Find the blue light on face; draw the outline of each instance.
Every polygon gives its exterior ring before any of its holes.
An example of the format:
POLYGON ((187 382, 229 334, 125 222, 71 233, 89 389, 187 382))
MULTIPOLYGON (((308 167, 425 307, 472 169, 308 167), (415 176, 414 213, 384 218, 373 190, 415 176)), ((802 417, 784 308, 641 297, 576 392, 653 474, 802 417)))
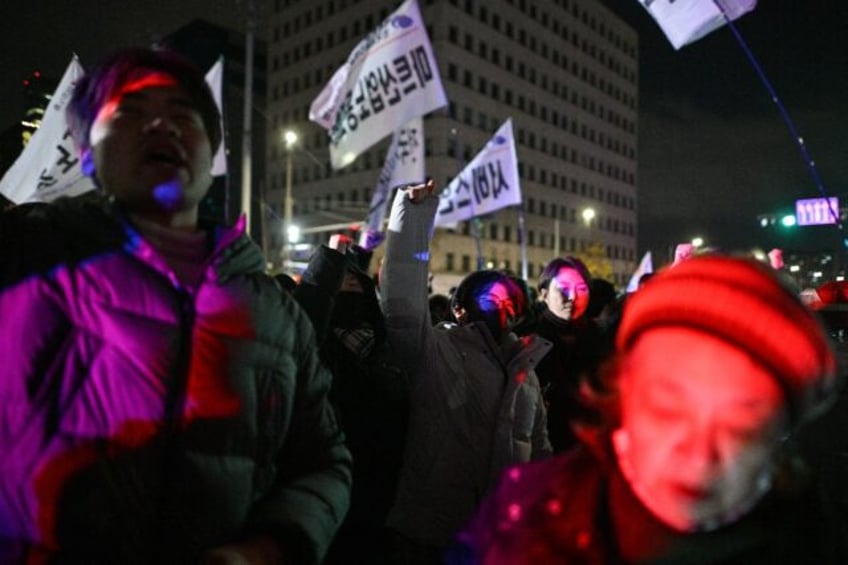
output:
POLYGON ((156 186, 153 191, 153 197, 165 210, 174 210, 181 204, 183 197, 183 190, 182 183, 177 179, 172 179, 156 186))

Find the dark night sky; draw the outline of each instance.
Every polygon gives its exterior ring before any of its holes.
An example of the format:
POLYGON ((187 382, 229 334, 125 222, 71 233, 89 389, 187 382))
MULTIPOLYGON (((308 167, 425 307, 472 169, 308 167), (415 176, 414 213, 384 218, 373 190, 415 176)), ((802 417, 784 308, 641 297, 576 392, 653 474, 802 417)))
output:
MULTIPOLYGON (((640 33, 639 251, 651 250, 662 261, 671 246, 699 235, 712 245, 734 250, 754 246, 808 247, 835 239, 831 231, 814 228, 798 229, 791 233, 760 229, 756 222, 757 214, 790 211, 795 198, 816 196, 816 187, 778 111, 729 30, 723 29, 676 52, 636 0, 603 0, 640 33)), ((736 23, 760 62, 808 145, 828 192, 842 197, 848 193, 848 7, 845 0, 761 0, 756 10, 736 23)), ((198 17, 238 27, 243 25, 246 0, 170 0, 166 1, 88 0, 57 2, 50 0, 3 0, 0 15, 6 29, 0 36, 0 101, 0 128, 10 125, 21 115, 20 81, 35 68, 58 79, 75 50, 87 64, 117 46, 147 43, 198 17)))
MULTIPOLYGON (((813 248, 839 239, 832 228, 798 228, 794 231, 760 229, 755 218, 760 213, 792 212, 795 198, 818 196, 814 181, 777 108, 729 29, 722 29, 675 52, 651 17, 633 0, 608 0, 607 4, 640 33, 640 114, 639 163, 640 249, 665 258, 669 246, 701 235, 709 244, 735 250, 753 247, 813 248)), ((848 193, 848 51, 845 33, 848 29, 848 3, 843 0, 761 0, 755 10, 737 21, 737 27, 762 66, 808 147, 828 193, 842 197, 848 193)))

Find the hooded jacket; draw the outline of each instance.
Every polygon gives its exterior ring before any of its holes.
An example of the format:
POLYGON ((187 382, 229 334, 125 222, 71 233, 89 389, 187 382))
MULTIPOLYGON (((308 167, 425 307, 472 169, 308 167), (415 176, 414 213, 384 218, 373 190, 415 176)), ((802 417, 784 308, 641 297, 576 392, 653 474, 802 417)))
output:
POLYGON ((26 555, 58 556, 67 562, 193 562, 206 549, 262 534, 272 536, 294 562, 318 563, 347 508, 351 459, 326 396, 331 376, 318 361, 312 326, 295 302, 262 272, 263 257, 242 228, 216 228, 204 278, 195 290, 185 289, 163 259, 114 206, 98 198, 83 197, 45 205, 23 205, 0 216, 0 460, 0 561, 17 560, 26 555))
POLYGON ((551 449, 547 436, 545 408, 533 368, 551 344, 534 336, 498 345, 483 322, 441 329, 431 327, 427 297, 429 244, 438 199, 432 198, 413 204, 403 190, 399 190, 392 209, 382 276, 381 296, 388 338, 410 377, 410 422, 396 500, 388 519, 389 527, 413 541, 435 547, 446 547, 508 465, 550 455, 551 449))

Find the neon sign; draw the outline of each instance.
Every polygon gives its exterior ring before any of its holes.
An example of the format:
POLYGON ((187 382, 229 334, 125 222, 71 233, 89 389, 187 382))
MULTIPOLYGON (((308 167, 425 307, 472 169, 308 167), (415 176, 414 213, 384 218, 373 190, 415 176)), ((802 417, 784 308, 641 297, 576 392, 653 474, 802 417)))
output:
POLYGON ((828 198, 816 198, 796 200, 795 207, 795 213, 798 226, 836 224, 840 212, 839 205, 837 196, 828 198))

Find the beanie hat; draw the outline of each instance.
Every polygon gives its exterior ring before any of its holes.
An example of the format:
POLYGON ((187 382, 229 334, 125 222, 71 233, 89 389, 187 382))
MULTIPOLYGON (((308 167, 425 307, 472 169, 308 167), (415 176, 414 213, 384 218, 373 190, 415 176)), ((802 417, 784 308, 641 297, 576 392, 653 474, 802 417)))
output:
POLYGON ((715 336, 744 351, 773 375, 785 393, 792 423, 797 424, 826 406, 836 387, 836 362, 827 337, 817 319, 766 265, 752 260, 715 255, 702 255, 666 268, 628 298, 617 336, 617 346, 621 352, 628 352, 640 336, 651 328, 677 326, 692 328, 715 336))

